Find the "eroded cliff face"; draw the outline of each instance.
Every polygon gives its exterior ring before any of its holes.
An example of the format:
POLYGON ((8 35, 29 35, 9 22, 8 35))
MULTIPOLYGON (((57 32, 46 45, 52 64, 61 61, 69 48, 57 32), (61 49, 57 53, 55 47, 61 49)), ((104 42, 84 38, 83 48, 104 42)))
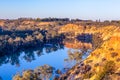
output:
POLYGON ((96 42, 96 43, 100 43, 100 45, 95 48, 93 52, 91 52, 89 56, 84 61, 77 64, 65 74, 61 75, 60 79, 67 80, 65 79, 70 80, 87 80, 85 79, 90 80, 120 80, 120 31, 119 27, 113 26, 107 26, 98 28, 97 27, 85 28, 87 29, 83 31, 86 33, 90 33, 94 35, 95 34, 99 34, 100 39, 102 39, 102 41, 101 42, 97 41, 96 42))
MULTIPOLYGON (((108 80, 112 80, 110 79, 115 80, 119 80, 120 78, 120 65, 119 67, 120 63, 120 45, 119 47, 120 43, 120 37, 118 36, 112 36, 110 39, 110 40, 105 41, 102 45, 102 46, 98 48, 90 54, 90 55, 84 62, 85 65, 87 65, 91 66, 91 70, 84 74, 83 76, 84 76, 89 73, 93 74, 93 76, 87 78, 90 78, 92 80, 101 80, 103 79, 108 80)), ((83 78, 84 80, 84 77, 83 78)))
POLYGON ((102 39, 105 40, 109 39, 113 34, 114 33, 116 33, 120 31, 119 28, 120 27, 112 26, 106 26, 102 27, 88 26, 84 26, 73 24, 68 24, 64 26, 63 26, 59 29, 59 33, 74 33, 75 35, 76 36, 84 33, 85 34, 99 34, 102 39))

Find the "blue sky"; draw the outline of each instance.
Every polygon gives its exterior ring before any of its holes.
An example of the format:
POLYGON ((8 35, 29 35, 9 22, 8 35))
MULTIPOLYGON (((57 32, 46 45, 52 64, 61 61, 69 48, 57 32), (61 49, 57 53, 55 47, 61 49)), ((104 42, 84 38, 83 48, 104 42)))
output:
POLYGON ((5 18, 12 19, 22 17, 30 17, 34 18, 41 17, 39 18, 50 17, 57 17, 59 18, 64 17, 73 18, 88 19, 97 20, 95 19, 108 20, 116 20, 120 19, 120 0, 0 0, 0 18, 5 18))

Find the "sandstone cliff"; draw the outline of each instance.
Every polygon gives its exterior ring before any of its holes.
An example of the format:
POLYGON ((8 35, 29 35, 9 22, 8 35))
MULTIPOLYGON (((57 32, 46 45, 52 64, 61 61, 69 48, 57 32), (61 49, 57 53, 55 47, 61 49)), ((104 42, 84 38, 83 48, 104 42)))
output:
MULTIPOLYGON (((84 33, 88 33, 93 34, 93 35, 97 33, 102 40, 101 45, 100 45, 92 52, 90 54, 84 61, 77 64, 65 74, 61 75, 61 77, 60 78, 64 80, 64 79, 71 80, 120 80, 120 34, 119 30, 120 31, 119 27, 113 26, 104 26, 106 27, 101 27, 97 28, 97 27, 86 28, 86 30, 84 30, 84 33)), ((66 29, 61 29, 64 30, 66 29)), ((79 32, 80 34, 80 31, 79 32)))

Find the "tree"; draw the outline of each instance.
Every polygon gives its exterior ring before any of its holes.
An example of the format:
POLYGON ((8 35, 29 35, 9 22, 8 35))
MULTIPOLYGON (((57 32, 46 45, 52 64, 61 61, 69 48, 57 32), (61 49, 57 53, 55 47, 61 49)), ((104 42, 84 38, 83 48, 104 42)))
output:
POLYGON ((39 18, 37 18, 36 21, 40 22, 42 20, 39 18))

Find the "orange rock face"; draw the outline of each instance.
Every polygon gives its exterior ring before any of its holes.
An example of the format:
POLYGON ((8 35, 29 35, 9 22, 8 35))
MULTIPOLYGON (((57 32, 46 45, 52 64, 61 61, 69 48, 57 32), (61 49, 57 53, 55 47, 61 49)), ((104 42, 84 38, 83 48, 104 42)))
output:
POLYGON ((113 47, 115 49, 120 49, 120 37, 115 36, 111 38, 109 42, 109 46, 113 47))

